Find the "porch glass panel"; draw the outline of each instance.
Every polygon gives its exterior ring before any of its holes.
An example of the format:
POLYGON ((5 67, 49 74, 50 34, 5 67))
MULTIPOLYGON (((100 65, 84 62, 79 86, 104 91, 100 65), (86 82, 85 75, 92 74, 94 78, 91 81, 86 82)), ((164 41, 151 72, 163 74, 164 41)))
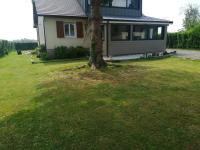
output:
POLYGON ((126 25, 112 24, 111 27, 111 37, 112 41, 126 41, 130 40, 130 30, 131 26, 130 25, 126 25))

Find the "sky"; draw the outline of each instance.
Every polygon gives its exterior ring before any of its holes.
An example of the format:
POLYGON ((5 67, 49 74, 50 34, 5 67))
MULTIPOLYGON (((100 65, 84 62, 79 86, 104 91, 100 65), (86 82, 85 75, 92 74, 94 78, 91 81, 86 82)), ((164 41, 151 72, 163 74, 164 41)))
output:
MULTIPOLYGON (((0 39, 13 40, 26 38, 31 39, 37 39, 36 31, 33 27, 33 23, 32 4, 31 0, 0 0, 0 39)), ((174 32, 182 28, 183 10, 183 9, 187 4, 192 3, 196 4, 200 6, 200 0, 143 0, 143 14, 146 15, 163 19, 167 19, 175 22, 174 23, 174 24, 169 26, 169 32, 174 32)))

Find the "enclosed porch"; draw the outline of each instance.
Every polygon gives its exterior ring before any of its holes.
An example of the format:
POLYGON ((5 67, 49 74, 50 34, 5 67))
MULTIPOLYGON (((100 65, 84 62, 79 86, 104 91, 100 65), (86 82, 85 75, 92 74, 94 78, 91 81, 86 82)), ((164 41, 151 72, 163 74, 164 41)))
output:
POLYGON ((103 55, 108 57, 117 56, 128 55, 145 54, 150 53, 153 55, 158 55, 166 50, 167 30, 167 26, 170 24, 166 22, 155 22, 153 21, 149 22, 133 20, 129 21, 123 20, 119 21, 114 19, 110 20, 106 19, 108 20, 104 20, 102 27, 103 52, 103 55))

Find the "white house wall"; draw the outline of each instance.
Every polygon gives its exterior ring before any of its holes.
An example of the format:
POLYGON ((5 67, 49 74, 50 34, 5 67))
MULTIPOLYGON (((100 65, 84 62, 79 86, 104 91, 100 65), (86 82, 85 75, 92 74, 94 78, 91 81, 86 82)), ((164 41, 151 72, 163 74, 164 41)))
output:
POLYGON ((51 53, 56 47, 61 46, 68 46, 66 47, 74 46, 74 47, 78 46, 82 46, 86 48, 89 48, 90 46, 90 38, 88 32, 87 33, 85 28, 86 24, 86 21, 88 20, 80 19, 75 19, 61 18, 49 17, 45 17, 44 19, 45 27, 46 45, 47 50, 51 53), (83 22, 84 36, 84 38, 76 38, 70 37, 58 38, 57 35, 56 21, 63 21, 65 23, 70 23, 83 22))
POLYGON ((38 36, 38 40, 40 45, 45 45, 45 39, 44 28, 44 24, 43 20, 44 22, 44 17, 43 16, 39 16, 38 19, 38 30, 37 28, 38 36))

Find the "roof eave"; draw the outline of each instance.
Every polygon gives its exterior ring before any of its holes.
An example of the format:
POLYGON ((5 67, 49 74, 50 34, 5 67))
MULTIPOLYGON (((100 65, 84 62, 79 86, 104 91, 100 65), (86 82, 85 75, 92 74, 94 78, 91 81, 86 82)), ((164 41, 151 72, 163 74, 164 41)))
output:
POLYGON ((37 28, 38 26, 38 17, 37 10, 35 5, 35 1, 33 0, 32 0, 33 12, 33 28, 37 28))
POLYGON ((38 14, 38 16, 42 16, 51 17, 66 18, 87 18, 87 16, 83 16, 69 15, 59 15, 45 14, 38 14))
POLYGON ((118 23, 127 23, 142 24, 159 24, 168 25, 173 24, 173 22, 169 22, 155 21, 142 21, 128 20, 118 20, 104 19, 104 21, 106 21, 118 23))

